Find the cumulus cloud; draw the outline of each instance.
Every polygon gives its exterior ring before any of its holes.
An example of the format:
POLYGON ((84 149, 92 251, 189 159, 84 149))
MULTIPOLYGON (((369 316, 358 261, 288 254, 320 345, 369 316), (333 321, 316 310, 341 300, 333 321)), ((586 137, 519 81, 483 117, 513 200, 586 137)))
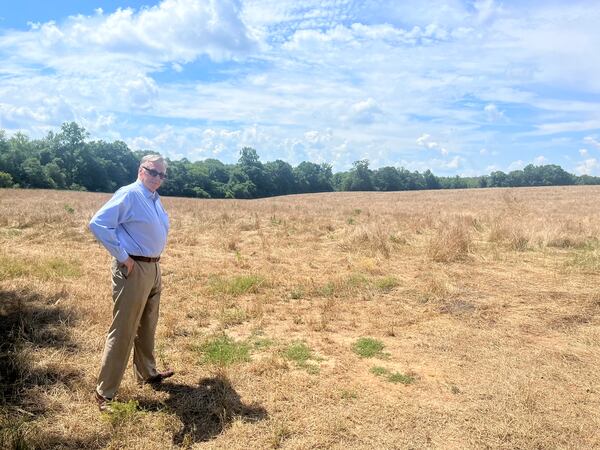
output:
POLYGON ((579 149, 579 154, 583 157, 589 156, 588 155, 589 153, 587 149, 583 148, 581 149, 579 149))
POLYGON ((595 158, 590 158, 581 162, 577 165, 575 170, 578 175, 593 175, 599 172, 600 166, 600 162, 595 158))
POLYGON ((373 123, 378 117, 382 115, 382 111, 375 100, 372 98, 365 99, 367 100, 357 102, 352 105, 350 109, 350 120, 356 123, 367 124, 373 123))
POLYGON ((152 78, 140 74, 134 79, 129 80, 123 85, 122 90, 124 94, 129 100, 131 106, 135 109, 146 110, 151 108, 155 99, 158 94, 158 88, 155 82, 152 78))
POLYGON ((565 149, 578 144, 593 153, 600 145, 595 133, 600 127, 598 98, 600 78, 589 75, 600 71, 599 7, 577 3, 432 0, 428 2, 309 0, 165 0, 152 7, 105 12, 99 9, 91 16, 76 16, 32 25, 28 31, 0 31, 0 127, 35 131, 74 119, 106 134, 120 135, 133 145, 151 145, 193 159, 217 154, 226 161, 234 161, 241 145, 253 145, 264 160, 279 158, 294 161, 317 158, 342 168, 363 157, 387 166, 424 157, 414 147, 435 151, 437 158, 418 167, 451 171, 470 162, 447 155, 483 155, 480 159, 503 168, 512 160, 531 158, 530 149, 539 148, 549 160, 559 160, 565 149))
POLYGON ((524 161, 520 160, 517 160, 510 163, 507 169, 510 171, 518 170, 522 169, 525 165, 524 161))
POLYGON ((448 150, 440 144, 432 139, 432 137, 428 134, 422 134, 416 141, 417 145, 425 148, 438 150, 442 155, 448 155, 448 150))
POLYGON ((542 155, 541 155, 534 158, 533 163, 537 165, 543 165, 547 163, 547 158, 542 155))
POLYGON ((61 23, 52 21, 41 24, 33 24, 29 31, 7 33, 0 37, 0 48, 6 50, 10 49, 22 59, 35 63, 40 63, 63 70, 74 70, 80 72, 98 69, 95 60, 127 61, 156 66, 167 62, 184 63, 192 61, 204 54, 216 60, 221 60, 246 55, 258 48, 253 34, 240 18, 240 0, 164 0, 158 5, 136 11, 130 8, 121 9, 106 15, 99 9, 94 16, 73 15, 61 23))

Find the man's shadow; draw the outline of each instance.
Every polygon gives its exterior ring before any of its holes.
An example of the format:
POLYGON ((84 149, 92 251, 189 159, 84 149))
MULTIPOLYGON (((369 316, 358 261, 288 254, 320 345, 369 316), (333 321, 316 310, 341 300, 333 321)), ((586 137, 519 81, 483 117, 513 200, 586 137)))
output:
POLYGON ((182 429, 173 436, 173 444, 187 446, 197 442, 207 441, 217 436, 234 420, 238 418, 244 421, 258 421, 267 418, 267 412, 262 406, 254 404, 244 404, 228 379, 221 374, 213 377, 201 379, 197 386, 165 382, 152 386, 155 390, 169 393, 169 397, 165 402, 147 401, 143 400, 139 402, 141 408, 148 410, 159 410, 165 407, 176 414, 183 424, 182 429))

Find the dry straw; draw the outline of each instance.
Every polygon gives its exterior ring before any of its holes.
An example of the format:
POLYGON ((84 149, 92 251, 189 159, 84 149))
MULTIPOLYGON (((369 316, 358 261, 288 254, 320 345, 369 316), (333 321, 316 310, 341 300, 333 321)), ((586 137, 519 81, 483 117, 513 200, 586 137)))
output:
POLYGON ((0 189, 0 447, 41 448, 292 448, 600 448, 600 370, 600 236, 599 187, 504 189, 386 193, 335 193, 293 196, 250 201, 164 198, 173 226, 162 262, 164 287, 156 347, 159 363, 176 369, 176 376, 158 390, 136 384, 128 371, 119 393, 119 415, 101 418, 91 398, 104 339, 111 315, 109 257, 87 231, 87 223, 109 194, 0 189), (365 359, 355 352, 354 344, 367 337, 384 349, 365 359))

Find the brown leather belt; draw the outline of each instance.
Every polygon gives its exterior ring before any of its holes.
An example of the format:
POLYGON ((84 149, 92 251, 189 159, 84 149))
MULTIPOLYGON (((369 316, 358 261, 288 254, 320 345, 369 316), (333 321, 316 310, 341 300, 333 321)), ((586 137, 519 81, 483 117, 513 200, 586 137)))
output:
POLYGON ((134 260, 141 261, 151 263, 155 263, 160 261, 160 257, 149 257, 133 255, 128 255, 134 260))

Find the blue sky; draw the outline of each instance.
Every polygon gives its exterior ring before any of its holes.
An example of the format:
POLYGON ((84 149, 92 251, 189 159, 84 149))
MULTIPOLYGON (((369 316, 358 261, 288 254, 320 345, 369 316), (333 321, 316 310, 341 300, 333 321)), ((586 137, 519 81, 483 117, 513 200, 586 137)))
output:
POLYGON ((369 159, 373 168, 391 165, 443 175, 480 175, 495 170, 510 171, 531 164, 557 164, 574 173, 600 174, 600 2, 558 1, 431 0, 427 2, 386 0, 288 0, 40 1, 22 0, 0 9, 0 127, 10 135, 20 130, 32 137, 40 137, 73 119, 85 127, 93 139, 124 140, 131 148, 159 151, 171 158, 236 160, 243 145, 256 148, 263 161, 282 159, 295 165, 304 160, 331 163, 336 171, 348 169, 354 160, 369 159))

